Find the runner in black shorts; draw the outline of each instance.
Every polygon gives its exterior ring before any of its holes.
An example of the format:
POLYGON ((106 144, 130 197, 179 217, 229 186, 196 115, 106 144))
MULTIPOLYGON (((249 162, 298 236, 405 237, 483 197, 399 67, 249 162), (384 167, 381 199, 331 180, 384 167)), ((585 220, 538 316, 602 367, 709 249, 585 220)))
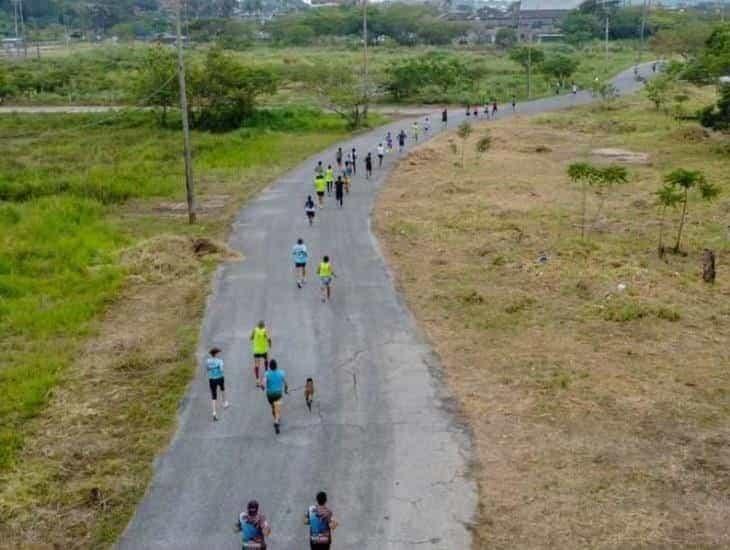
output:
POLYGON ((218 393, 218 389, 220 389, 224 408, 228 408, 229 404, 225 399, 224 365, 222 360, 218 356, 222 350, 214 347, 210 351, 205 364, 209 380, 209 385, 211 393, 212 405, 212 413, 214 422, 218 420, 216 408, 218 393))

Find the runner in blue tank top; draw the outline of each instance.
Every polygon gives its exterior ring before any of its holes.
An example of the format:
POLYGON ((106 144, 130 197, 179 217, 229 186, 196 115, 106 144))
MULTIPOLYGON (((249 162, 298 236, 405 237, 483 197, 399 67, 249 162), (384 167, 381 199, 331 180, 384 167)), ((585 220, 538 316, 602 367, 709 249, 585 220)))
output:
POLYGON ((326 506, 327 500, 327 496, 325 492, 319 492, 316 497, 317 504, 309 507, 305 516, 305 524, 309 526, 310 550, 329 550, 332 543, 332 532, 337 528, 337 522, 334 518, 332 511, 326 506))
POLYGON ((278 368, 276 360, 272 359, 269 363, 269 369, 266 373, 265 378, 265 386, 267 399, 271 407, 272 414, 274 421, 274 426, 276 434, 280 434, 281 408, 281 403, 283 394, 288 394, 288 385, 286 379, 286 373, 278 368))
POLYGON ((255 499, 248 503, 246 512, 239 515, 236 525, 236 530, 241 533, 243 550, 251 550, 255 549, 266 550, 266 537, 270 535, 271 531, 269 524, 264 515, 259 512, 259 504, 255 499))

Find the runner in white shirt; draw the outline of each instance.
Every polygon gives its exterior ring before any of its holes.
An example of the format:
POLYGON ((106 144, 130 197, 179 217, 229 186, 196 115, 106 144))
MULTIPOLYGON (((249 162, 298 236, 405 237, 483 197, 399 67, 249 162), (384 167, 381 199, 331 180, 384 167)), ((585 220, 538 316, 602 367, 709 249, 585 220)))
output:
POLYGON ((380 144, 377 147, 377 152, 379 164, 379 168, 382 167, 385 151, 384 147, 382 143, 378 143, 380 144))

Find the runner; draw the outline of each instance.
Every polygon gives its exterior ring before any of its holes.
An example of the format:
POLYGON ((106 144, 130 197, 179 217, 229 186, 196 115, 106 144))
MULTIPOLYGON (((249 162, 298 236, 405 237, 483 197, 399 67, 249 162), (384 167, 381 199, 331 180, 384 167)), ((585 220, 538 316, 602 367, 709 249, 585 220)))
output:
POLYGON ((473 116, 475 120, 477 120, 479 115, 478 112, 478 106, 475 105, 473 111, 473 116))
POLYGON ((448 125, 448 111, 447 107, 444 107, 441 114, 442 129, 446 129, 448 125))
POLYGON ((516 96, 513 95, 512 98, 511 103, 513 112, 516 112, 516 96))
POLYGON ((336 529, 338 524, 331 510, 326 506, 327 500, 327 496, 325 492, 321 491, 316 496, 316 504, 309 507, 305 516, 305 524, 309 526, 310 550, 329 550, 332 543, 332 532, 336 529))
POLYGON ((254 373, 257 383, 257 387, 263 388, 262 377, 263 372, 268 368, 268 354, 272 344, 272 340, 265 326, 265 322, 261 320, 251 333, 250 340, 252 344, 252 350, 254 358, 254 373))
POLYGON ((306 379, 304 391, 305 403, 310 413, 312 409, 312 404, 315 393, 314 384, 313 379, 310 377, 306 379))
POLYGON ((294 246, 292 250, 292 256, 294 261, 295 267, 296 285, 297 283, 298 288, 302 288, 302 286, 306 281, 306 266, 308 259, 308 251, 303 239, 299 238, 294 246))
POLYGON ((368 152, 365 158, 366 179, 369 179, 371 177, 373 168, 372 165, 372 156, 371 152, 368 152))
POLYGON ((336 201, 341 209, 343 207, 344 191, 344 180, 339 175, 335 183, 335 197, 336 201))
POLYGON ((377 147, 377 153, 379 164, 379 168, 383 167, 382 166, 385 152, 385 149, 382 143, 378 143, 380 144, 377 147))
POLYGON ((329 164, 325 173, 326 187, 328 196, 332 195, 334 180, 334 171, 329 164))
POLYGON ((339 147, 336 153, 336 161, 338 168, 342 168, 343 156, 343 152, 341 147, 339 147))
POLYGON ((320 208, 323 208, 324 197, 326 186, 325 178, 323 174, 318 174, 315 179, 314 183, 315 189, 316 194, 318 198, 318 203, 320 208))
POLYGON ((353 174, 357 174, 357 166, 356 168, 357 160, 357 153, 355 148, 353 146, 351 153, 353 174))
POLYGON ((345 192, 347 194, 349 194, 350 190, 350 185, 351 181, 350 178, 346 172, 343 176, 343 180, 345 192))
POLYGON ((572 94, 575 95, 577 94, 578 90, 577 84, 574 81, 572 84, 572 94))
POLYGON ((318 161, 318 163, 316 167, 315 168, 315 175, 325 174, 324 173, 324 169, 322 161, 318 161))
POLYGON ((271 530, 268 522, 263 514, 259 513, 259 503, 255 500, 251 500, 247 506, 247 513, 240 513, 236 526, 236 530, 240 532, 242 537, 242 550, 252 549, 265 550, 266 546, 265 538, 271 534, 271 530))
POLYGON ((393 146, 393 137, 390 131, 388 131, 386 135, 386 141, 388 152, 392 152, 393 146))
POLYGON ((497 101, 495 99, 492 104, 492 110, 491 114, 493 119, 496 119, 497 115, 498 107, 497 101))
POLYGON ((206 360, 206 368, 208 376, 212 402, 212 412, 213 422, 218 420, 216 409, 217 399, 217 391, 220 387, 221 398, 224 409, 229 407, 229 403, 225 399, 224 365, 222 359, 217 357, 221 351, 219 348, 215 347, 209 351, 209 356, 206 360))
POLYGON ((428 134, 429 130, 430 132, 431 121, 430 116, 427 115, 424 119, 424 134, 428 134))
POLYGON ((279 370, 275 359, 271 359, 269 363, 269 369, 266 373, 265 380, 265 386, 267 399, 270 405, 274 422, 274 427, 276 435, 280 433, 281 410, 281 403, 283 394, 288 394, 288 385, 286 381, 286 374, 283 370, 279 370))
POLYGON ((305 203, 305 212, 307 216, 310 226, 312 226, 315 218, 316 210, 316 206, 313 200, 311 195, 309 195, 305 203))
POLYGON ((324 256, 322 261, 319 266, 318 271, 318 275, 320 278, 322 298, 321 299, 323 303, 331 299, 331 286, 332 280, 336 275, 331 264, 328 256, 324 256))
POLYGON ((471 114, 471 105, 467 103, 466 106, 466 115, 468 118, 471 114))
POLYGON ((406 142, 406 137, 407 137, 405 132, 402 128, 400 132, 398 135, 399 149, 399 153, 402 152, 405 146, 406 142))
POLYGON ((353 175, 352 165, 351 161, 347 160, 345 164, 345 175, 349 177, 353 175))
POLYGON ((418 142, 419 134, 419 126, 418 121, 414 121, 411 126, 412 132, 412 138, 414 142, 418 142))

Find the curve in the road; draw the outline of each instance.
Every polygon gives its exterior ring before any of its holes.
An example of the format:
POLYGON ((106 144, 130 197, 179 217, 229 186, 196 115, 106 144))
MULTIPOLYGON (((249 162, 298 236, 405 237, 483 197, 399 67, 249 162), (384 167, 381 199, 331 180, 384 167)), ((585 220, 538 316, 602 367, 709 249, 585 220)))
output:
MULTIPOLYGON (((377 188, 382 184, 399 155, 387 155, 385 166, 368 182, 359 172, 341 210, 330 200, 312 228, 307 225, 302 204, 312 189, 313 164, 320 159, 334 164, 334 147, 303 164, 267 189, 241 212, 234 224, 230 244, 245 255, 245 261, 220 267, 206 313, 199 354, 214 344, 223 350, 227 388, 232 405, 217 423, 211 423, 206 375, 200 371, 181 407, 179 428, 168 450, 158 459, 152 484, 118 545, 124 549, 233 549, 241 546, 231 526, 248 499, 257 498, 273 527, 269 548, 298 550, 309 546, 302 516, 318 490, 326 490, 340 525, 333 545, 339 549, 470 548, 469 528, 477 505, 477 489, 470 477, 470 440, 441 381, 439 364, 398 296, 369 224, 377 188), (301 391, 294 391, 285 399, 282 434, 274 435, 267 402, 253 382, 248 335, 258 319, 265 319, 273 334, 273 354, 296 390, 309 375, 315 379, 318 391, 313 413, 307 411, 301 391), (315 261, 329 253, 338 273, 332 303, 321 304, 313 276, 303 290, 296 289, 289 254, 297 237, 304 238, 315 261)), ((590 94, 581 93, 519 104, 518 113, 536 113, 590 102, 590 94)), ((388 130, 395 133, 409 124, 403 120, 355 138, 342 146, 355 146, 363 160, 365 151, 373 151, 388 130)), ((640 85, 629 70, 613 79, 621 93, 633 92, 640 85)), ((450 113, 450 127, 460 123, 464 113, 450 113)), ((643 75, 651 73, 649 63, 640 67, 643 75)), ((435 130, 440 126, 437 114, 432 115, 435 130)))

